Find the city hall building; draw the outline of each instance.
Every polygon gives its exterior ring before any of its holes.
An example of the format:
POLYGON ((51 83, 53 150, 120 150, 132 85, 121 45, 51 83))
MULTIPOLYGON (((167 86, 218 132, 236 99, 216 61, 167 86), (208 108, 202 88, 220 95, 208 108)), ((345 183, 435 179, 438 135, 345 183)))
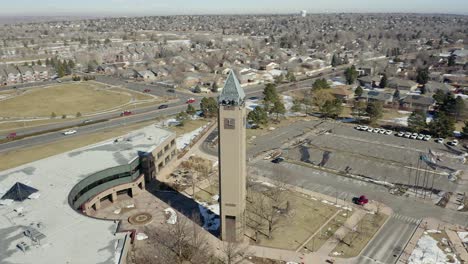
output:
POLYGON ((134 197, 145 189, 145 185, 155 181, 157 173, 177 158, 175 134, 159 127, 152 125, 133 132, 128 135, 64 153, 0 172, 0 263, 125 263, 130 237, 128 232, 118 233, 118 222, 98 219, 87 216, 100 209, 104 202, 111 203, 117 201, 121 195, 134 197))

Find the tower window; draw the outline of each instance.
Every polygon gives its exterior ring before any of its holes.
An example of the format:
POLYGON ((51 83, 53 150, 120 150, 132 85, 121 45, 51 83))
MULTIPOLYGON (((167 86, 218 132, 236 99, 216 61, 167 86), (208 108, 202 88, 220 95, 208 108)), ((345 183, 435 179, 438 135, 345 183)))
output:
POLYGON ((224 118, 224 128, 227 129, 235 129, 235 119, 231 118, 224 118))

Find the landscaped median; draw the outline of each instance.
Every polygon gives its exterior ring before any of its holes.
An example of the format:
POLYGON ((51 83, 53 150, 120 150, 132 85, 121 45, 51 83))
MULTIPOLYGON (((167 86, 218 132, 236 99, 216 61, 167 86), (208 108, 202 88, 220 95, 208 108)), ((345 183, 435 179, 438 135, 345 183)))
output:
POLYGON ((356 226, 350 228, 345 236, 338 238, 338 244, 332 251, 330 255, 331 256, 343 258, 349 258, 358 256, 363 249, 367 245, 387 219, 388 215, 378 212, 380 213, 368 213, 358 222, 356 226))

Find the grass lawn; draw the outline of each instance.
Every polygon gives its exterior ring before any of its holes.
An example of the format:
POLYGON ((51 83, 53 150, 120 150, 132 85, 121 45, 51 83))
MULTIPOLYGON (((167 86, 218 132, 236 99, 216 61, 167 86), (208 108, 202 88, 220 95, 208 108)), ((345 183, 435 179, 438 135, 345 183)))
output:
MULTIPOLYGON (((310 237, 315 232, 338 210, 337 208, 308 198, 298 193, 288 191, 285 195, 290 204, 290 213, 287 215, 281 216, 277 225, 277 229, 273 231, 272 239, 269 239, 265 236, 259 236, 260 240, 259 245, 290 250, 294 250, 310 237)), ((253 214, 249 210, 247 207, 248 214, 253 214)))
POLYGON ((219 190, 217 186, 211 185, 210 186, 204 189, 198 190, 200 191, 195 192, 195 199, 199 200, 197 201, 205 202, 209 204, 213 204, 214 202, 218 202, 212 199, 212 195, 213 196, 219 193, 219 190))
POLYGON ((384 108, 383 113, 383 118, 382 116, 381 120, 390 120, 395 118, 399 118, 403 117, 411 115, 409 114, 411 113, 405 114, 399 113, 397 109, 394 109, 384 108))
MULTIPOLYGON (((248 142, 253 136, 257 137, 265 135, 275 130, 269 130, 270 127, 274 127, 276 129, 290 125, 293 123, 304 120, 306 118, 302 117, 288 117, 283 119, 282 120, 281 118, 279 123, 275 123, 271 122, 266 126, 261 128, 255 129, 247 129, 246 132, 246 137, 248 142)), ((306 119, 310 119, 310 117, 306 119)))
POLYGON ((176 133, 177 135, 181 135, 195 130, 205 125, 210 121, 214 122, 214 120, 198 119, 196 120, 187 120, 184 125, 185 126, 178 126, 170 127, 169 129, 176 133))
POLYGON ((305 247, 310 251, 316 251, 341 227, 352 214, 352 212, 346 211, 341 210, 328 224, 321 228, 320 232, 314 236, 315 237, 311 239, 309 243, 307 243, 305 247))
MULTIPOLYGON (((43 87, 36 88, 27 90, 20 95, 2 101, 0 105, 0 117, 49 117, 53 111, 59 117, 64 114, 73 116, 78 112, 84 115, 114 108, 130 102, 137 95, 133 95, 134 92, 123 91, 122 89, 116 90, 118 88, 108 88, 105 85, 94 82, 82 82, 78 83, 66 83, 43 87)), ((144 96, 151 97, 146 95, 138 95, 138 97, 144 96)))
POLYGON ((123 135, 135 130, 149 125, 155 123, 155 121, 149 121, 135 124, 127 126, 122 126, 117 128, 113 128, 90 134, 82 135, 57 141, 49 144, 41 145, 5 152, 0 154, 0 171, 15 167, 24 164, 58 154, 78 148, 97 143, 104 140, 109 139, 123 135))
POLYGON ((357 232, 350 231, 346 235, 343 240, 352 246, 349 246, 343 243, 339 243, 330 253, 339 252, 343 253, 338 257, 344 258, 348 258, 358 256, 363 249, 376 233, 379 229, 385 222, 388 217, 387 215, 381 213, 377 215, 367 214, 361 219, 356 228, 357 232))

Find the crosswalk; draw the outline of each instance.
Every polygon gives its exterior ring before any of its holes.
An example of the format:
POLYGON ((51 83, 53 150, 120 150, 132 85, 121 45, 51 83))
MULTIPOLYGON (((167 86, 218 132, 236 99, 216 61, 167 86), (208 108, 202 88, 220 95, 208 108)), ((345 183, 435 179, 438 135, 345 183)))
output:
POLYGON ((407 222, 411 224, 418 224, 420 220, 420 219, 415 218, 407 216, 402 215, 397 213, 396 213, 391 216, 391 217, 397 219, 401 221, 407 222))

